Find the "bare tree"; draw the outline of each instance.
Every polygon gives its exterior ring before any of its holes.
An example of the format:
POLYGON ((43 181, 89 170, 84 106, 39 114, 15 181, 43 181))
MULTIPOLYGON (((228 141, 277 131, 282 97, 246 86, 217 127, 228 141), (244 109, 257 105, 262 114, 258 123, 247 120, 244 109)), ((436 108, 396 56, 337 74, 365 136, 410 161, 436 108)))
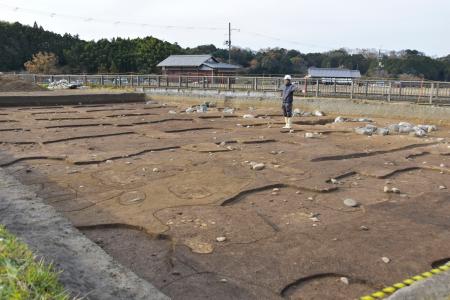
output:
POLYGON ((48 52, 38 52, 32 56, 31 60, 26 62, 24 65, 27 71, 34 74, 48 74, 55 73, 57 69, 58 57, 54 53, 48 52))

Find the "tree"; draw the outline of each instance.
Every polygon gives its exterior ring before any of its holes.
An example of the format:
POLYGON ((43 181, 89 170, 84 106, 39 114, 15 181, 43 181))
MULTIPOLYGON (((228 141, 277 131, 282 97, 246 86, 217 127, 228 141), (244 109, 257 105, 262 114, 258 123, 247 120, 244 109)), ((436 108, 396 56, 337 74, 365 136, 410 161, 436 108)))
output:
POLYGON ((38 52, 32 56, 32 59, 24 64, 25 68, 29 73, 38 74, 49 74, 57 72, 57 66, 58 60, 57 56, 53 53, 49 52, 38 52))

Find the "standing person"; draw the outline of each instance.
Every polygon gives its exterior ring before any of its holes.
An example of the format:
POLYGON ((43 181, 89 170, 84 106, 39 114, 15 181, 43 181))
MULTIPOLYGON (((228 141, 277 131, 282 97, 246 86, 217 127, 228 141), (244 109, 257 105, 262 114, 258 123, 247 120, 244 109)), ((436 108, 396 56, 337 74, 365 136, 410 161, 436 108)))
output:
POLYGON ((291 122, 292 114, 293 94, 297 89, 297 85, 291 83, 292 79, 290 75, 286 75, 284 78, 284 85, 282 95, 282 106, 283 114, 285 118, 285 124, 284 129, 290 129, 292 125, 292 120, 291 122))

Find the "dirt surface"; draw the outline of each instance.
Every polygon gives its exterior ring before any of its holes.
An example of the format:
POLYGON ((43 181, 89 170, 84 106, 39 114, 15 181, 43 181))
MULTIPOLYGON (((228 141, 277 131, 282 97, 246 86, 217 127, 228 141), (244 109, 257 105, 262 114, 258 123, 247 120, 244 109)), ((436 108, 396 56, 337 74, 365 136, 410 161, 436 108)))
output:
MULTIPOLYGON (((139 104, 5 108, 0 110, 0 164, 49 203, 62 212, 83 232, 121 263, 174 299, 352 299, 430 269, 432 263, 450 258, 450 217, 450 164, 449 127, 444 125, 424 138, 401 135, 367 137, 355 134, 353 129, 366 123, 333 123, 334 117, 296 117, 293 133, 281 129, 282 119, 277 109, 238 110, 235 114, 224 114, 218 109, 211 109, 206 113, 184 113, 185 105, 139 104), (266 168, 258 171, 251 169, 251 162, 264 163, 266 168), (344 199, 352 198, 359 204, 354 207, 345 206, 344 199), (399 189, 400 193, 384 193, 384 186, 399 189), (306 131, 319 133, 316 138, 305 138, 306 131), (250 113, 258 117, 244 120, 242 115, 250 113), (383 262, 382 257, 390 258, 388 263, 383 262)), ((399 120, 374 119, 376 125, 391 124, 399 120)))
POLYGON ((45 91, 46 89, 37 85, 31 83, 27 81, 21 79, 15 76, 5 75, 0 75, 0 92, 20 92, 41 91, 45 91))

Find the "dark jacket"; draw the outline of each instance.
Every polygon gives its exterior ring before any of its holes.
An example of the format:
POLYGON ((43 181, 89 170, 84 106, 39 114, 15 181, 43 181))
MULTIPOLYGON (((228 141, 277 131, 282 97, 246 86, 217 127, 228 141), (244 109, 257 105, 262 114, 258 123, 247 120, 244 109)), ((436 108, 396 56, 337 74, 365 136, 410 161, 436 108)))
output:
POLYGON ((291 104, 293 101, 293 97, 294 91, 296 91, 298 86, 291 83, 287 84, 289 85, 284 85, 282 95, 282 99, 283 103, 287 103, 291 104))

